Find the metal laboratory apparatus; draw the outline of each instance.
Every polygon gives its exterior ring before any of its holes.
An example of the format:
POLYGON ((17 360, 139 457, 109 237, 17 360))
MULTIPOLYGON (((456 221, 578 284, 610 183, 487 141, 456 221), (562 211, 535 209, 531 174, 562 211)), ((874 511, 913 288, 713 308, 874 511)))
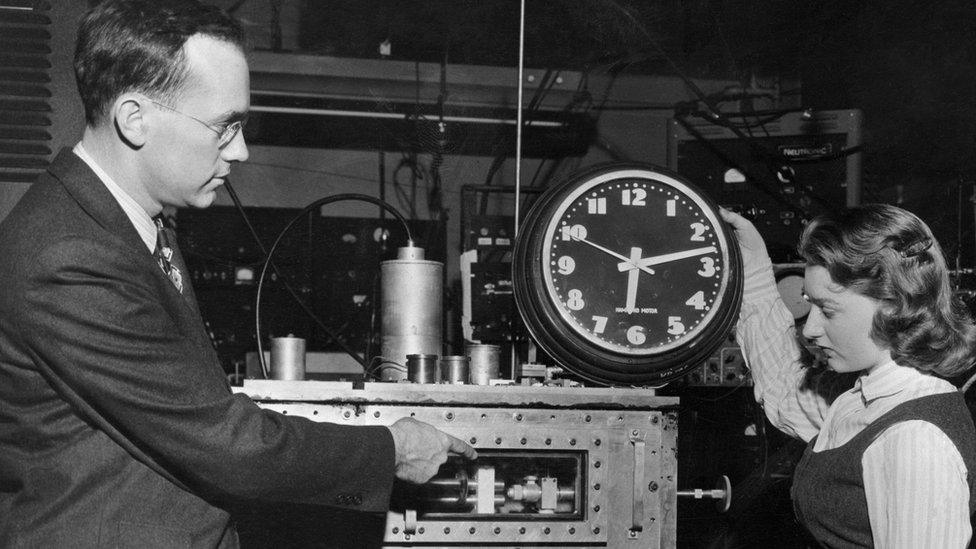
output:
MULTIPOLYGON (((513 284, 518 308, 532 339, 552 362, 585 382, 570 384, 524 377, 530 365, 515 368, 515 380, 485 385, 411 382, 350 384, 337 382, 248 380, 240 390, 266 408, 319 421, 353 425, 391 424, 402 417, 413 417, 471 443, 480 453, 476 461, 449 460, 428 484, 395 490, 383 535, 385 547, 558 547, 667 548, 676 546, 677 455, 677 397, 658 396, 655 389, 697 367, 727 335, 736 318, 741 297, 741 260, 736 246, 712 202, 678 175, 644 164, 612 164, 590 168, 547 190, 528 212, 513 253, 513 284)), ((728 497, 728 491, 715 490, 711 497, 728 497)), ((417 363, 434 365, 425 353, 417 363)), ((426 374, 413 380, 446 379, 426 374)))

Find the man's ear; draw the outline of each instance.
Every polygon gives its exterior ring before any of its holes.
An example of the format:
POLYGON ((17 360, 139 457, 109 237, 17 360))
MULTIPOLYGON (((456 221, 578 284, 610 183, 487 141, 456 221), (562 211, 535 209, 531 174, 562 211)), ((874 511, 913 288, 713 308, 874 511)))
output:
POLYGON ((148 100, 134 94, 123 94, 113 103, 111 112, 115 127, 120 139, 134 149, 139 149, 146 143, 149 127, 149 122, 145 117, 148 100))

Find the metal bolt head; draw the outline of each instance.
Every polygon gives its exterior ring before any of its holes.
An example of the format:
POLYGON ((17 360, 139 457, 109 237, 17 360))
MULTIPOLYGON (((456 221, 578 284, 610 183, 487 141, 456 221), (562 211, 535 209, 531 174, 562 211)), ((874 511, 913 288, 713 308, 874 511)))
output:
POLYGON ((450 534, 451 530, 451 528, 447 527, 446 526, 443 530, 444 534, 450 534))
POLYGON ((501 528, 499 527, 495 527, 493 531, 495 535, 496 534, 497 535, 501 533, 501 528))
POLYGON ((472 437, 468 440, 471 445, 475 445, 477 443, 477 439, 476 437, 472 437))
POLYGON ((649 491, 653 492, 657 491, 658 487, 657 483, 653 481, 651 481, 648 486, 649 491))
POLYGON ((600 531, 600 527, 595 527, 592 530, 594 535, 595 534, 599 534, 601 530, 600 531))
POLYGON ((594 442, 594 446, 600 446, 602 442, 601 439, 595 439, 594 442))
POLYGON ((455 417, 453 412, 447 412, 445 415, 446 419, 450 421, 454 419, 454 417, 455 417))

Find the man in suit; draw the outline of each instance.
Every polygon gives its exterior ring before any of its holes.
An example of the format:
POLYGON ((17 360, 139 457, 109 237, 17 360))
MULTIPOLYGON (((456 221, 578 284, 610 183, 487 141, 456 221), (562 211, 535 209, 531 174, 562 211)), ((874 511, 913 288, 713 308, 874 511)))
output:
POLYGON ((249 78, 240 27, 219 10, 188 0, 105 0, 86 15, 78 35, 75 70, 88 122, 80 144, 61 153, 0 226, 0 465, 0 547, 236 547, 239 541, 226 508, 243 501, 321 504, 363 511, 385 511, 394 477, 414 482, 427 481, 451 452, 475 458, 472 447, 425 424, 408 419, 386 426, 355 427, 313 422, 260 409, 245 396, 232 393, 206 333, 187 280, 171 279, 170 258, 157 252, 157 228, 152 219, 166 206, 207 208, 233 163, 247 160, 248 152, 240 130, 249 107, 249 78))

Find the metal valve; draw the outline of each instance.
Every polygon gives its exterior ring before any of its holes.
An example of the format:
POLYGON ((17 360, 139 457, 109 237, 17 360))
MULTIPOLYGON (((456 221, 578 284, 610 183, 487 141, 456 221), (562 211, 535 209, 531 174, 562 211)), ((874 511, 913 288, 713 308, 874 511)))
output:
POLYGON ((717 508, 719 512, 724 513, 729 510, 731 502, 732 493, 730 481, 727 476, 722 475, 718 481, 715 489, 708 490, 704 489, 681 490, 677 491, 677 497, 691 497, 695 499, 715 499, 717 508))

